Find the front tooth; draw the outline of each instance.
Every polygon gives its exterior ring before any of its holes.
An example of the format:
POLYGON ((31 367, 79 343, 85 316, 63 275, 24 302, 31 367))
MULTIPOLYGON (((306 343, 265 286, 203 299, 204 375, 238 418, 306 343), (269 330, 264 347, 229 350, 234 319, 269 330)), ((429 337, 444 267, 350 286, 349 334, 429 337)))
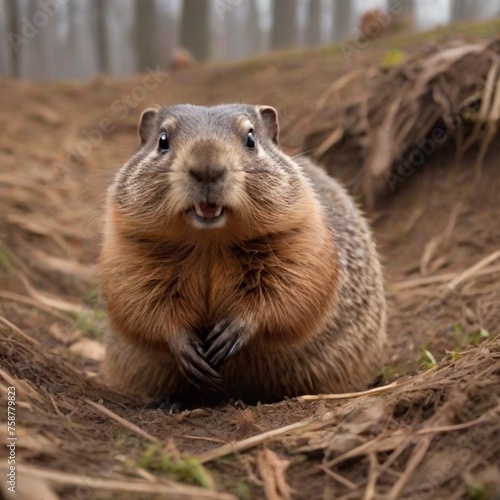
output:
POLYGON ((204 217, 204 215, 199 204, 197 203, 194 204, 196 214, 200 217, 204 217))
POLYGON ((218 206, 218 207, 214 214, 214 217, 216 217, 220 216, 222 210, 222 206, 218 206))

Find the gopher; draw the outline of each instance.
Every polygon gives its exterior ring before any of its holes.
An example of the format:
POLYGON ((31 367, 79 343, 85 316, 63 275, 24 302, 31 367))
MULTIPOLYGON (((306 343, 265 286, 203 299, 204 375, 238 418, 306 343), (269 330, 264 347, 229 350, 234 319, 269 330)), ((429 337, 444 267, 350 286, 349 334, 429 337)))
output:
POLYGON ((355 204, 341 185, 306 159, 290 158, 278 146, 279 127, 277 111, 273 107, 235 104, 210 107, 183 105, 144 110, 139 123, 140 147, 120 170, 108 190, 103 244, 100 260, 101 286, 111 325, 107 338, 106 374, 109 381, 117 389, 149 398, 217 397, 252 402, 270 402, 303 394, 342 392, 366 388, 380 369, 385 338, 386 308, 381 267, 368 225, 355 204))

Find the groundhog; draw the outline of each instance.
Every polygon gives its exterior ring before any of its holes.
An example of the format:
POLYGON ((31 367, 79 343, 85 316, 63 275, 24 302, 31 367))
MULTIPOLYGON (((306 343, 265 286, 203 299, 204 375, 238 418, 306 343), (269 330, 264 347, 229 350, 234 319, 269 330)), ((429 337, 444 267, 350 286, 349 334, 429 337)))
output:
POLYGON ((364 389, 381 369, 385 336, 386 310, 381 269, 368 225, 344 188, 308 160, 288 157, 278 146, 278 112, 273 107, 235 104, 210 107, 183 105, 144 110, 139 125, 140 146, 130 160, 122 167, 108 191, 103 245, 100 261, 101 286, 111 325, 107 340, 106 372, 109 382, 118 389, 150 398, 217 397, 253 402, 270 402, 303 394, 341 392, 364 389))

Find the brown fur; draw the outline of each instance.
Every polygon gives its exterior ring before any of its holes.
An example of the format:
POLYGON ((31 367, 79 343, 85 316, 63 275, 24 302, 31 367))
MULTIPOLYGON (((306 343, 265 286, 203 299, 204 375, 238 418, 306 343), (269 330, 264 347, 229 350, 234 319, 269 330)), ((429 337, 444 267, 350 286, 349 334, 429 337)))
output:
POLYGON ((380 268, 368 228, 344 189, 309 162, 294 162, 277 148, 277 122, 273 108, 234 105, 211 108, 180 106, 145 112, 140 126, 141 148, 119 173, 108 194, 104 243, 100 261, 102 287, 112 327, 107 338, 107 371, 110 382, 122 390, 147 396, 183 395, 216 392, 250 401, 269 401, 305 393, 332 392, 363 388, 379 369, 385 333, 385 306, 380 268), (194 201, 206 198, 225 207, 225 225, 201 230, 190 223, 186 212, 194 201), (168 129, 171 147, 166 154, 158 153, 156 143, 162 131, 168 129), (234 342, 234 349, 222 363, 211 362, 212 352, 227 351, 234 342), (251 127, 257 143, 256 150, 245 148, 244 139, 251 127), (216 179, 209 186, 191 178, 216 179))

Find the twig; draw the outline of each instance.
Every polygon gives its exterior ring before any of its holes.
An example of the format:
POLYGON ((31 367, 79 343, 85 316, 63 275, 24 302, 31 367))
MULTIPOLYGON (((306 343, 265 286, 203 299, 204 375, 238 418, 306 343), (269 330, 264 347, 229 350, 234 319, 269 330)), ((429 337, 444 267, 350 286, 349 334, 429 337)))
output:
POLYGON ((1 316, 0 317, 0 323, 4 324, 7 327, 13 332, 17 334, 32 346, 35 346, 41 348, 42 346, 37 340, 31 337, 5 318, 1 316))
POLYGON ((330 97, 335 93, 341 90, 352 82, 356 78, 366 72, 364 69, 357 69, 346 74, 341 77, 333 82, 326 90, 317 102, 315 106, 316 110, 321 110, 325 105, 330 97))
POLYGON ((325 463, 325 466, 330 467, 349 459, 365 454, 371 451, 371 447, 375 451, 379 452, 392 450, 399 446, 405 437, 405 436, 399 433, 395 433, 388 437, 379 436, 356 447, 340 455, 325 463))
MULTIPOLYGON (((41 353, 47 359, 48 352, 39 341, 31 337, 25 333, 16 326, 1 316, 0 317, 0 323, 2 323, 22 338, 29 344, 33 347, 39 350, 40 355, 41 353)), ((63 367, 74 374, 76 374, 81 378, 81 372, 74 366, 61 359, 58 359, 59 367, 63 367)))
MULTIPOLYGON (((69 473, 44 469, 24 464, 16 464, 16 468, 21 475, 26 478, 28 476, 45 479, 50 482, 71 486, 82 486, 93 490, 116 491, 131 493, 135 493, 164 495, 165 498, 176 498, 218 500, 236 500, 233 495, 221 492, 212 491, 204 488, 182 484, 171 480, 163 479, 164 484, 120 479, 121 480, 108 480, 101 477, 95 478, 84 475, 73 474, 69 473)), ((0 469, 2 473, 7 472, 7 465, 0 464, 0 469)))
MULTIPOLYGON (((397 291, 440 283, 455 279, 457 277, 457 273, 447 273, 435 276, 431 276, 398 282, 391 285, 390 288, 389 293, 397 291)), ((481 270, 475 273, 474 276, 481 276, 495 273, 500 271, 500 265, 495 265, 481 270)))
POLYGON ((161 442, 159 440, 148 433, 134 424, 123 418, 118 415, 101 404, 95 403, 86 398, 85 397, 84 401, 105 415, 118 423, 129 430, 137 434, 147 440, 156 444, 161 442))
POLYGON ((73 429, 70 418, 62 413, 59 409, 52 394, 48 393, 47 394, 48 396, 51 401, 55 411, 60 418, 64 421, 66 422, 67 429, 71 433, 77 442, 78 440, 81 444, 83 441, 82 437, 73 429))
POLYGON ((60 311, 78 313, 76 314, 88 313, 92 310, 82 305, 75 304, 58 298, 47 295, 37 290, 22 273, 18 273, 19 278, 20 278, 29 294, 36 300, 45 305, 60 311))
MULTIPOLYGON (((0 369, 0 377, 6 381, 8 385, 16 387, 16 393, 25 391, 32 397, 38 401, 38 402, 43 403, 45 399, 25 380, 20 380, 13 377, 8 373, 1 368, 0 369)), ((16 402, 16 405, 20 406, 21 402, 16 402)))
POLYGON ((447 432, 451 432, 466 429, 473 426, 483 422, 488 419, 491 415, 496 413, 500 407, 500 405, 490 410, 479 417, 471 421, 465 423, 453 425, 421 429, 415 432, 416 434, 421 435, 432 433, 447 432))
POLYGON ((447 288, 453 289, 462 282, 478 274, 478 272, 500 257, 500 249, 487 256, 474 265, 464 271, 457 276, 446 284, 447 288))
POLYGON ((215 460, 229 454, 238 452, 249 449, 262 443, 269 439, 306 427, 318 419, 316 418, 312 418, 294 423, 287 426, 269 431, 235 442, 231 442, 202 454, 197 457, 202 464, 215 460))
POLYGON ((417 444, 415 452, 409 461, 408 465, 404 472, 401 476, 396 482, 390 492, 388 496, 388 500, 396 500, 401 497, 401 493, 403 489, 410 477, 416 469, 423 459, 429 447, 432 440, 432 436, 428 436, 421 441, 417 444))
MULTIPOLYGON (((411 442, 411 438, 409 435, 408 438, 395 448, 391 454, 388 458, 379 468, 379 475, 385 472, 390 474, 390 467, 399 457, 405 450, 411 442)), ((398 478, 400 475, 398 473, 398 478)))
POLYGON ((292 491, 285 479, 285 472, 289 462, 281 459, 271 450, 265 448, 257 454, 257 467, 263 482, 264 493, 267 500, 290 500, 292 491))
POLYGON ((355 490, 359 487, 356 484, 350 481, 346 478, 335 472, 323 465, 320 465, 319 468, 326 474, 332 478, 346 487, 351 490, 355 490))
POLYGON ((373 500, 375 497, 375 487, 378 476, 377 471, 378 463, 374 452, 370 452, 368 455, 370 464, 368 482, 363 496, 363 500, 373 500))
POLYGON ((186 438, 196 440, 200 440, 222 444, 226 443, 226 441, 222 439, 218 438, 211 437, 199 436, 184 434, 172 434, 172 436, 180 438, 186 438))
POLYGON ((34 299, 12 292, 0 291, 0 298, 13 301, 22 303, 36 307, 43 311, 48 313, 57 318, 67 321, 73 322, 73 319, 66 315, 53 308, 42 303, 34 299))
POLYGON ((313 400, 331 400, 342 399, 355 398, 378 393, 384 392, 389 389, 396 387, 398 385, 397 381, 382 387, 377 387, 369 390, 358 392, 349 393, 333 394, 306 395, 295 398, 300 402, 308 401, 313 400))

